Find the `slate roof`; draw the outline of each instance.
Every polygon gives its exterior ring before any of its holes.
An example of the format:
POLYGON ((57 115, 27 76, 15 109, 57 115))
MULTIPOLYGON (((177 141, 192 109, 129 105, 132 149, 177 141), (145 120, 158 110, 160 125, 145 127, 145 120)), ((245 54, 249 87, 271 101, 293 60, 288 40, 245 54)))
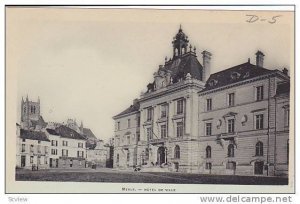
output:
POLYGON ((50 141, 45 133, 40 131, 34 131, 30 130, 20 129, 20 137, 23 139, 40 140, 38 141, 50 141))
POLYGON ((276 94, 276 95, 289 94, 290 92, 290 83, 289 81, 285 81, 285 82, 280 83, 277 85, 276 94))
POLYGON ((137 111, 138 111, 140 106, 138 102, 135 103, 128 108, 123 111, 120 113, 114 116, 113 118, 121 116, 127 114, 137 111))
POLYGON ((261 67, 257 67, 257 66, 250 63, 251 62, 247 62, 242 64, 241 64, 224 70, 210 75, 209 79, 207 81, 204 89, 200 91, 200 93, 205 91, 214 89, 220 87, 221 87, 234 83, 239 82, 253 78, 259 76, 274 72, 276 70, 269 70, 261 67))
POLYGON ((196 56, 196 55, 191 52, 190 52, 175 58, 165 64, 164 69, 171 71, 171 75, 173 79, 174 84, 175 83, 181 78, 185 78, 185 76, 189 73, 191 74, 192 78, 199 79, 197 80, 202 80, 203 78, 203 67, 198 60, 196 56), (180 61, 179 63, 177 62, 180 61))
POLYGON ((85 140, 88 138, 86 138, 82 135, 78 133, 74 130, 70 128, 63 125, 62 125, 58 127, 54 130, 62 137, 73 139, 85 140))
POLYGON ((46 130, 49 134, 54 135, 60 136, 59 135, 59 133, 58 133, 53 129, 46 128, 46 130))
POLYGON ((83 128, 83 134, 89 139, 97 139, 93 132, 88 128, 83 128))

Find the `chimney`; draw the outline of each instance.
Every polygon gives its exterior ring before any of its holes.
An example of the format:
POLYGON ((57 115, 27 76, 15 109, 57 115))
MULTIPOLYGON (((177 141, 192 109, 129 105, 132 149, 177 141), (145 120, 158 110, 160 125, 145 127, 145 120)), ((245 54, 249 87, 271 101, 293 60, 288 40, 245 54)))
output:
POLYGON ((209 52, 205 50, 201 53, 203 56, 203 72, 202 81, 207 81, 208 77, 209 79, 210 73, 210 63, 212 54, 209 52))
POLYGON ((259 67, 263 67, 264 57, 265 56, 262 52, 258 50, 256 53, 256 66, 259 67))
POLYGON ((285 68, 282 70, 283 74, 284 74, 288 76, 288 70, 289 69, 285 68))

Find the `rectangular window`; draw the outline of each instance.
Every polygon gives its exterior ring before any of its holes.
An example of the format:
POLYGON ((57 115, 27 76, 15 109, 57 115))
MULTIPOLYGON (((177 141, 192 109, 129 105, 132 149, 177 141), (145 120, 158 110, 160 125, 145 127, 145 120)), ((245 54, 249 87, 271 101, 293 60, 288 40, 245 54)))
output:
POLYGON ((137 141, 140 141, 140 133, 137 133, 137 141))
POLYGON ((207 111, 213 110, 212 109, 212 99, 210 98, 211 99, 207 99, 206 102, 206 107, 207 111))
POLYGON ((44 146, 44 150, 45 154, 48 154, 48 147, 46 146, 44 146))
POLYGON ((152 117, 153 109, 152 108, 148 108, 147 111, 147 121, 152 121, 152 117))
POLYGON ((228 133, 233 133, 235 130, 235 120, 233 119, 229 119, 228 122, 228 133))
POLYGON ((84 152, 82 151, 77 151, 77 157, 82 158, 84 157, 84 152))
POLYGON ((131 121, 129 118, 127 121, 127 125, 129 129, 131 125, 131 123, 130 125, 131 121))
POLYGON ((137 117, 137 125, 139 128, 140 124, 140 117, 137 117))
POLYGON ((255 129, 263 129, 263 114, 259 114, 255 116, 255 129))
POLYGON ((153 140, 152 139, 152 128, 147 128, 147 141, 153 140))
POLYGON ((182 114, 183 112, 184 103, 183 99, 179 99, 181 100, 177 100, 177 114, 182 114))
POLYGON ((34 145, 30 145, 30 152, 33 153, 34 151, 34 145))
POLYGON ((127 162, 131 161, 130 160, 130 154, 131 153, 127 152, 127 162))
POLYGON ((166 134, 167 136, 166 131, 166 125, 161 125, 161 138, 166 138, 166 134))
POLYGON ((78 147, 81 148, 83 148, 83 143, 78 143, 78 147))
POLYGON ((127 144, 130 145, 130 136, 127 136, 127 144))
POLYGON ((176 133, 177 137, 182 137, 183 135, 183 122, 177 122, 177 129, 176 127, 177 132, 176 133))
POLYGON ((51 149, 51 154, 53 155, 57 155, 57 149, 51 149))
POLYGON ((206 136, 210 136, 212 133, 212 123, 206 123, 206 136))
POLYGON ((22 144, 22 147, 21 152, 25 152, 25 144, 22 144))
POLYGON ((37 152, 40 153, 41 153, 41 146, 39 144, 37 147, 37 152))
POLYGON ((263 99, 264 95, 263 90, 263 86, 260 86, 256 87, 256 101, 264 100, 263 99))
POLYGON ((284 125, 285 127, 289 127, 289 111, 290 113, 289 108, 285 108, 284 111, 284 125))
POLYGON ((206 171, 207 170, 211 170, 212 168, 212 164, 209 162, 207 162, 205 166, 206 171))
POLYGON ((161 105, 161 118, 165 118, 167 115, 167 105, 161 105))
POLYGON ((233 93, 229 93, 228 96, 228 106, 234 106, 235 102, 235 99, 234 101, 235 97, 235 94, 233 93))
POLYGON ((30 156, 30 162, 32 165, 34 157, 32 156, 30 156))
POLYGON ((26 142, 26 139, 22 139, 22 142, 26 142))
POLYGON ((66 156, 67 158, 68 154, 68 150, 64 149, 62 149, 62 156, 66 156))
POLYGON ((62 145, 64 146, 68 146, 68 141, 63 141, 62 145))
POLYGON ((55 140, 51 140, 51 146, 58 146, 58 142, 55 140))

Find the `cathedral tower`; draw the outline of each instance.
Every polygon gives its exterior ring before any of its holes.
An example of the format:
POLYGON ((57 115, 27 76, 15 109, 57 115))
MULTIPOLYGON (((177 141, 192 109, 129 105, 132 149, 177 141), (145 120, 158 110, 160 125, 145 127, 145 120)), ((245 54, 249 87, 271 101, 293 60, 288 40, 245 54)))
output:
POLYGON ((21 107, 21 123, 25 128, 27 127, 28 129, 31 125, 31 121, 38 121, 40 117, 40 99, 38 98, 37 102, 31 101, 27 98, 29 97, 27 95, 25 102, 22 96, 21 107))

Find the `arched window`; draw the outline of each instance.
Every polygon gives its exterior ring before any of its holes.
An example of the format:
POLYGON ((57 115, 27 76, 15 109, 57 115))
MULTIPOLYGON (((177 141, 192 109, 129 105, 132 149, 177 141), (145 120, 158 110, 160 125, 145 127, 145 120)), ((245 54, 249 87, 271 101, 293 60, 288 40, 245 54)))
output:
POLYGON ((36 112, 36 107, 34 105, 33 110, 34 115, 36 112))
POLYGON ((228 147, 228 157, 234 157, 234 145, 233 144, 229 144, 228 147))
POLYGON ((177 145, 176 144, 174 151, 174 158, 179 159, 180 157, 180 147, 177 145))
POLYGON ((211 158, 211 148, 212 147, 208 146, 206 148, 206 158, 211 158))
POLYGON ((258 156, 263 156, 263 143, 260 141, 256 143, 256 151, 255 155, 258 156))

